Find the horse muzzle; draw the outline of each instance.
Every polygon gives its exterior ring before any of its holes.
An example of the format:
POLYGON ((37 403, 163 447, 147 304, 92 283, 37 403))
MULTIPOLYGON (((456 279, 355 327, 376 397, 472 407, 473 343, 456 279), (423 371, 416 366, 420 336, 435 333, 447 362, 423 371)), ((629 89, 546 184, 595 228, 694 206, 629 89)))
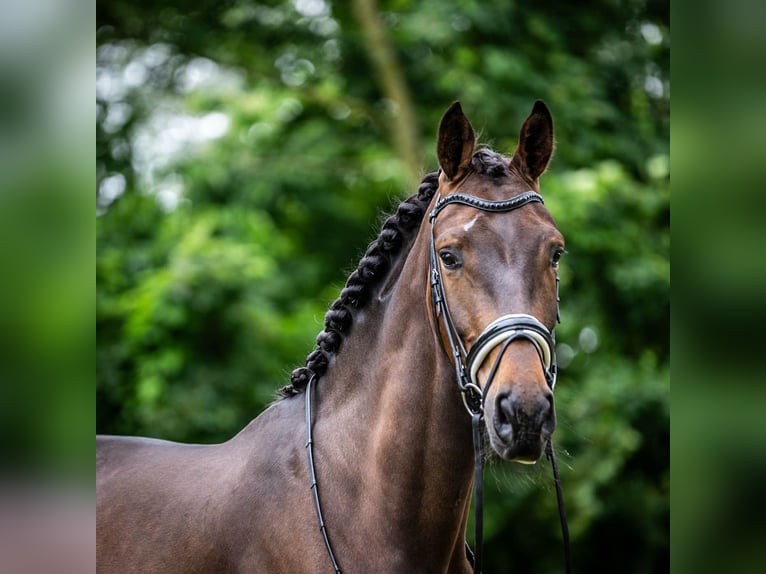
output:
POLYGON ((522 385, 518 384, 499 389, 490 405, 485 405, 487 420, 487 429, 492 447, 502 458, 523 463, 534 463, 539 459, 555 427, 556 420, 552 392, 546 389, 531 394, 520 389, 522 385))
POLYGON ((479 371, 487 372, 482 389, 482 405, 487 423, 487 429, 492 447, 504 459, 533 464, 539 459, 555 427, 555 412, 553 398, 556 374, 555 348, 552 333, 533 316, 524 314, 503 315, 492 322, 477 339, 467 357, 467 366, 472 384, 479 386, 479 371), (491 368, 484 364, 494 354, 491 368))

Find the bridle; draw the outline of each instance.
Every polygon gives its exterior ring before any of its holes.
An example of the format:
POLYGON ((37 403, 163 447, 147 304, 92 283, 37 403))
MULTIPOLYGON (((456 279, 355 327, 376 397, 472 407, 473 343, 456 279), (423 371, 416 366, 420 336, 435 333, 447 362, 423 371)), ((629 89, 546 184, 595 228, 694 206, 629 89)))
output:
MULTIPOLYGON (((485 200, 465 193, 456 193, 437 199, 435 206, 429 215, 430 229, 429 278, 434 326, 438 334, 440 325, 446 335, 448 350, 439 336, 445 351, 452 357, 457 383, 464 405, 472 420, 472 432, 474 451, 474 464, 475 552, 466 544, 466 554, 476 574, 481 574, 483 526, 483 473, 482 456, 484 424, 484 403, 504 352, 513 341, 523 339, 531 342, 538 353, 546 380, 552 391, 555 387, 557 370, 554 333, 536 318, 527 314, 505 314, 493 321, 482 331, 468 352, 452 319, 445 293, 434 236, 434 222, 439 213, 448 205, 460 204, 488 212, 509 212, 531 203, 544 203, 542 196, 532 190, 509 199, 498 201, 485 200), (492 350, 501 347, 482 390, 477 378, 479 369, 492 350)), ((306 446, 312 496, 322 536, 335 573, 342 573, 329 540, 321 508, 313 454, 311 390, 317 376, 312 374, 305 391, 306 446)), ((568 530, 560 481, 555 455, 549 438, 546 448, 546 455, 552 463, 564 544, 565 572, 571 574, 571 556, 568 530)), ((559 278, 556 274, 556 299, 558 304, 558 292, 559 278)))
MULTIPOLYGON (((500 316, 485 327, 468 352, 452 318, 440 270, 439 259, 435 244, 434 225, 437 215, 449 204, 461 204, 483 211, 496 213, 513 211, 531 203, 544 203, 542 196, 531 190, 506 200, 494 201, 482 199, 465 193, 456 193, 437 199, 436 204, 429 216, 430 225, 429 274, 431 291, 431 305, 435 330, 445 332, 447 345, 439 336, 445 351, 451 356, 455 371, 457 384, 465 407, 472 420, 472 433, 474 452, 474 500, 475 552, 466 544, 466 553, 476 573, 481 573, 483 528, 483 473, 482 456, 484 424, 484 404, 503 355, 512 342, 519 339, 527 340, 534 346, 540 359, 546 381, 552 392, 555 388, 557 372, 555 349, 555 334, 534 316, 526 314, 508 314, 500 316), (477 379, 479 369, 492 351, 500 347, 483 389, 477 379)), ((565 572, 571 574, 571 553, 563 497, 555 455, 549 438, 546 447, 546 455, 551 462, 555 481, 564 546, 565 572)), ((559 302, 559 277, 556 273, 556 301, 559 302)), ((557 307, 557 322, 560 313, 557 307)))
POLYGON ((476 340, 468 353, 451 316, 441 275, 434 234, 435 219, 446 206, 457 203, 488 212, 509 212, 531 203, 543 203, 542 197, 534 191, 527 191, 511 199, 499 201, 486 200, 462 193, 457 193, 438 199, 428 218, 431 225, 430 234, 429 273, 431 289, 431 305, 435 327, 442 326, 446 336, 449 349, 444 349, 451 355, 456 374, 457 383, 466 408, 471 416, 483 412, 483 403, 493 378, 489 379, 483 391, 476 378, 478 371, 484 360, 495 347, 509 344, 513 339, 522 338, 531 341, 539 355, 548 384, 553 391, 556 379, 556 366, 554 336, 536 317, 525 314, 510 314, 501 316, 488 325, 476 340))

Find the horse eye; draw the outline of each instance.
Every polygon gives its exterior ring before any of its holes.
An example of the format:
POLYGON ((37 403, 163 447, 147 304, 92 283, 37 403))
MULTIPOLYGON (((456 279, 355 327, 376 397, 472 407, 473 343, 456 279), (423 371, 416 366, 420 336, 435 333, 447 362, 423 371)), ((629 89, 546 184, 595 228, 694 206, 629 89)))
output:
POLYGON ((460 265, 460 261, 458 257, 453 253, 446 249, 444 249, 439 252, 439 256, 445 268, 450 269, 457 269, 460 265))
POLYGON ((559 266, 560 259, 562 255, 564 252, 564 250, 560 248, 556 248, 558 249, 555 249, 551 257, 551 264, 555 269, 559 266))

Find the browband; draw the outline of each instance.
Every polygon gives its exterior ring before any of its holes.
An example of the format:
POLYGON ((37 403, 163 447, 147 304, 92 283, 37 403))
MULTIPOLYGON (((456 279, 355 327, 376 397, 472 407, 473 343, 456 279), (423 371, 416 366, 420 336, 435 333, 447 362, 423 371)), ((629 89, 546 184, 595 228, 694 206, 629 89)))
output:
POLYGON ((455 193, 440 198, 431 212, 429 216, 429 221, 433 221, 438 214, 445 206, 453 203, 457 203, 470 206, 484 211, 495 212, 505 212, 513 210, 523 206, 528 203, 537 202, 544 204, 544 201, 541 195, 533 191, 529 190, 519 195, 509 199, 496 201, 486 200, 470 195, 462 193, 455 193))

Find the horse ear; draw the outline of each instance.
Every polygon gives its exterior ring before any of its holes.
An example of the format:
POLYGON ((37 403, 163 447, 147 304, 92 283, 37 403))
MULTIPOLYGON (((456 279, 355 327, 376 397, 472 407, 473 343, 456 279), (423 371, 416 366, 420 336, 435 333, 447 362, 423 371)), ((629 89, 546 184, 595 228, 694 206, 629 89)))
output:
POLYGON ((554 143, 552 115, 542 100, 537 100, 534 105, 532 111, 521 127, 518 146, 512 160, 520 170, 532 180, 537 180, 547 167, 553 152, 554 143))
POLYGON ((442 117, 438 130, 437 145, 437 155, 440 166, 447 177, 452 180, 463 173, 470 166, 475 144, 475 136, 473 128, 467 117, 463 113, 460 103, 456 101, 449 108, 442 117))

